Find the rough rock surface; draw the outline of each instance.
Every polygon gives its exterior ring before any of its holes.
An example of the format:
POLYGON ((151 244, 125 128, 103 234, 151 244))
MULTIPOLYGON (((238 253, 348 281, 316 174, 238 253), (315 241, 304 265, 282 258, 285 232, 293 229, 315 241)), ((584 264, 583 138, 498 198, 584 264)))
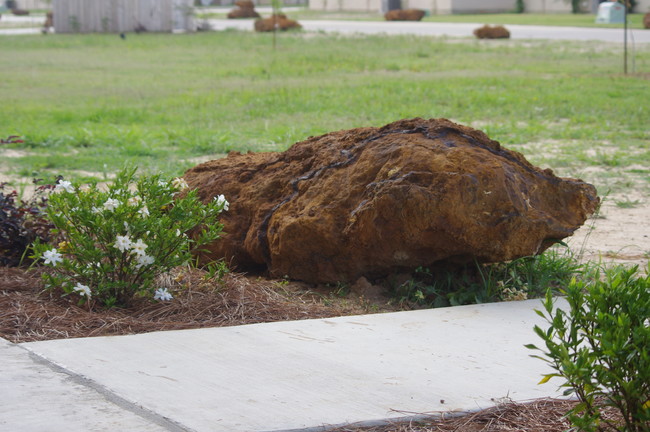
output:
POLYGON ((222 218, 227 235, 210 246, 204 260, 225 258, 240 269, 268 269, 271 274, 312 282, 356 281, 362 276, 370 279, 439 262, 498 262, 539 253, 555 242, 572 234, 595 210, 599 201, 594 187, 579 180, 558 178, 551 171, 533 167, 521 154, 505 149, 482 132, 442 119, 416 119, 397 121, 381 128, 363 128, 334 132, 297 143, 283 153, 230 153, 228 157, 199 165, 185 172, 185 178, 206 202, 223 193, 232 205, 222 218))
POLYGON ((384 14, 385 20, 390 21, 419 21, 425 16, 425 11, 417 9, 409 9, 401 10, 390 10, 384 14))
POLYGON ((227 16, 228 19, 251 18, 258 18, 261 16, 255 10, 255 6, 253 2, 249 0, 239 0, 235 2, 236 8, 229 12, 227 16))
POLYGON ((644 28, 646 29, 650 29, 650 13, 648 13, 644 15, 643 20, 644 28))
POLYGON ((276 26, 280 30, 299 29, 303 27, 296 21, 289 19, 283 14, 275 14, 268 18, 256 20, 254 25, 255 31, 260 32, 272 32, 276 26))
POLYGON ((505 27, 501 26, 495 26, 483 25, 485 26, 475 29, 473 33, 476 37, 480 39, 491 39, 506 38, 510 38, 510 33, 505 27))

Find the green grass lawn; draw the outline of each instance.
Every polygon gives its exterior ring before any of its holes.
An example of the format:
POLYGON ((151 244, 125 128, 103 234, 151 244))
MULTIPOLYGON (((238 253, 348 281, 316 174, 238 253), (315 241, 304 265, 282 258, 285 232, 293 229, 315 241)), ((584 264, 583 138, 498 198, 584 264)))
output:
POLYGON ((0 138, 15 134, 25 138, 25 144, 0 145, 0 178, 65 175, 76 179, 115 171, 128 162, 147 170, 178 175, 201 159, 216 157, 232 150, 272 151, 284 149, 305 138, 335 130, 364 126, 379 126, 405 117, 445 117, 483 130, 506 146, 522 152, 534 163, 549 166, 566 175, 581 176, 603 189, 650 188, 650 136, 647 128, 650 117, 650 46, 637 46, 634 54, 635 74, 623 76, 621 46, 590 42, 498 41, 402 36, 367 36, 347 37, 296 33, 280 35, 277 51, 271 50, 271 35, 231 31, 182 35, 160 34, 128 35, 125 41, 114 35, 0 36, 0 138))

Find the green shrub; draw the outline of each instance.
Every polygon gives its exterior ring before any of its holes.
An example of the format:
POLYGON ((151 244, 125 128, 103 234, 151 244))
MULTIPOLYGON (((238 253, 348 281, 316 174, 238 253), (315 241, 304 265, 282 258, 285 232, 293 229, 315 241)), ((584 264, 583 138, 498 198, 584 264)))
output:
POLYGON ((525 5, 524 0, 516 0, 515 5, 515 13, 524 13, 525 11, 525 5))
POLYGON ((544 302, 544 311, 536 311, 550 326, 545 330, 536 325, 534 331, 544 340, 546 351, 531 344, 527 348, 543 351, 543 356, 534 356, 547 362, 555 371, 544 376, 540 383, 544 383, 553 377, 564 378, 565 395, 576 395, 580 402, 569 413, 569 418, 574 427, 584 431, 611 430, 633 432, 650 432, 650 276, 637 276, 638 266, 631 269, 619 268, 605 271, 605 275, 598 275, 590 282, 572 280, 564 292, 570 308, 569 312, 554 307, 552 294, 548 292, 544 302), (606 406, 613 407, 620 412, 622 420, 618 422, 602 417, 600 408, 606 406))
POLYGON ((452 269, 444 267, 418 268, 412 279, 394 289, 394 296, 402 301, 410 301, 434 307, 440 307, 513 300, 542 297, 549 288, 557 291, 561 287, 569 283, 572 277, 584 271, 584 265, 579 263, 568 248, 563 250, 557 246, 539 255, 520 258, 509 262, 490 264, 480 264, 476 263, 452 269))
POLYGON ((190 263, 193 251, 219 237, 223 226, 217 221, 219 213, 229 207, 223 195, 207 204, 203 204, 198 198, 196 190, 180 193, 187 185, 182 178, 167 182, 157 175, 135 179, 135 169, 124 170, 118 174, 114 182, 104 190, 95 184, 83 187, 61 180, 50 198, 47 213, 62 241, 56 247, 40 242, 34 243, 34 258, 52 266, 52 271, 44 274, 46 285, 49 289, 61 288, 66 295, 79 295, 81 303, 96 302, 105 306, 129 306, 135 297, 153 295, 156 300, 170 300, 172 295, 165 289, 155 289, 155 277, 174 267, 190 263))

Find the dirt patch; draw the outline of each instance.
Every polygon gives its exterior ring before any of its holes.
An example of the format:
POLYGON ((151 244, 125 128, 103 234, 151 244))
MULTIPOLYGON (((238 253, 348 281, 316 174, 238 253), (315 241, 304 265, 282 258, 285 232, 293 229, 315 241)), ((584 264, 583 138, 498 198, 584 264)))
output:
POLYGON ((22 150, 6 149, 5 149, 0 151, 0 157, 5 158, 18 158, 33 155, 33 153, 30 153, 22 150))
POLYGON ((650 227, 647 223, 650 218, 650 203, 641 201, 640 197, 638 203, 632 199, 632 207, 628 208, 619 207, 614 199, 610 199, 604 202, 599 213, 576 232, 567 242, 571 249, 581 256, 582 261, 613 263, 629 265, 638 265, 642 269, 647 269, 650 253, 650 227))

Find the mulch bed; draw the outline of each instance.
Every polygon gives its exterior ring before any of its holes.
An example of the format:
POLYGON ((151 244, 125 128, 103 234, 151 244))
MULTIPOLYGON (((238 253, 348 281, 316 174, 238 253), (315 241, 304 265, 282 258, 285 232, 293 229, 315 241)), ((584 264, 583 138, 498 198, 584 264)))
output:
POLYGON ((554 399, 541 399, 526 403, 518 403, 510 401, 499 404, 492 408, 461 416, 449 418, 442 417, 425 421, 404 423, 397 423, 380 426, 363 428, 349 427, 335 429, 334 432, 453 432, 501 432, 505 431, 520 432, 559 432, 567 430, 570 426, 564 415, 577 402, 573 401, 554 399))
MULTIPOLYGON (((232 273, 226 275, 221 283, 204 279, 205 273, 199 270, 180 269, 168 275, 160 282, 174 292, 175 298, 169 302, 155 302, 150 299, 141 299, 128 309, 89 310, 79 306, 69 298, 62 298, 60 293, 44 292, 39 269, 28 271, 18 268, 0 267, 0 336, 15 343, 67 338, 133 334, 155 331, 228 326, 266 322, 321 318, 369 313, 371 304, 362 298, 349 299, 335 296, 321 289, 296 282, 278 281, 232 273)), ((400 306, 391 303, 387 298, 385 304, 371 306, 375 312, 401 310, 400 306)))

